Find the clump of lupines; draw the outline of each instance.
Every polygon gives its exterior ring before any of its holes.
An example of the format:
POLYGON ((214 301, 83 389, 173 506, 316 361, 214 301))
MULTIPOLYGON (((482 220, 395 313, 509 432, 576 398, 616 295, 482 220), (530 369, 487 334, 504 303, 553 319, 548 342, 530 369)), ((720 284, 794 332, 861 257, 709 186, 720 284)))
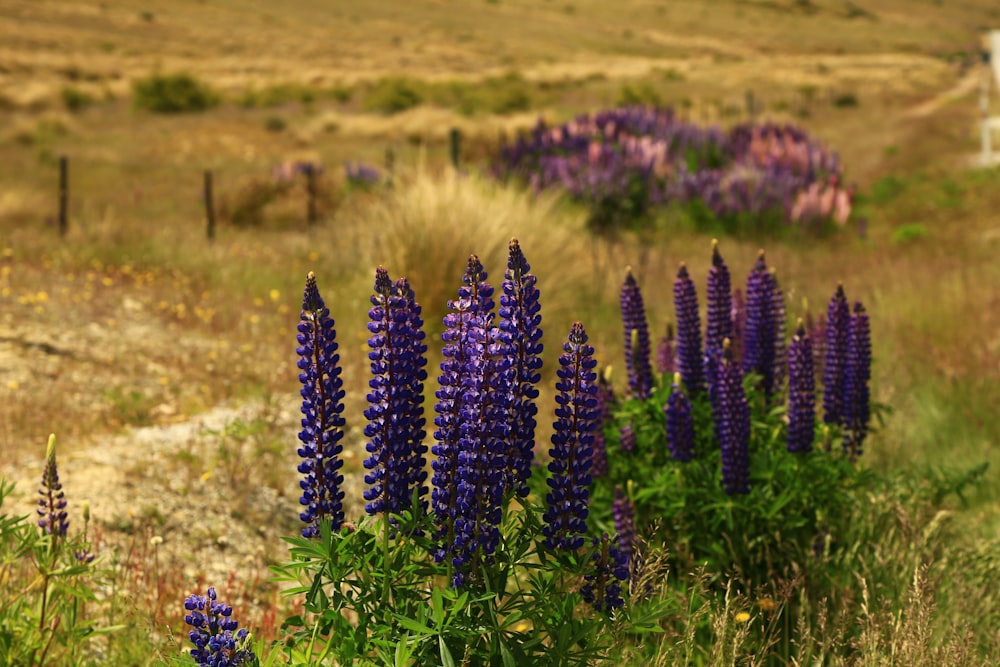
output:
POLYGON ((823 385, 824 422, 837 425, 842 424, 843 411, 844 383, 850 313, 849 306, 842 285, 838 284, 837 290, 828 304, 826 328, 823 385))
POLYGON ((727 494, 749 494, 749 460, 750 410, 743 387, 743 374, 739 365, 733 360, 728 342, 726 340, 718 369, 713 412, 716 436, 721 449, 723 486, 727 494))
POLYGON ((624 605, 621 582, 627 581, 629 577, 628 558, 605 533, 600 540, 594 537, 593 544, 599 548, 595 550, 593 557, 593 571, 584 577, 585 583, 580 592, 585 602, 589 603, 598 611, 607 613, 624 605))
POLYGON ((661 339, 657 347, 656 359, 657 363, 657 372, 661 374, 667 374, 671 375, 675 372, 676 352, 674 328, 672 324, 668 323, 664 337, 661 339))
POLYGON ((444 347, 437 407, 435 460, 432 499, 441 547, 435 557, 439 562, 450 554, 454 587, 462 587, 469 572, 477 572, 479 563, 492 555, 499 543, 499 530, 505 481, 512 477, 504 439, 509 431, 509 412, 513 394, 509 336, 493 325, 493 287, 486 283, 487 273, 476 255, 469 258, 458 300, 449 301, 450 312, 445 318, 444 347))
POLYGON ((691 404, 681 386, 682 381, 679 373, 675 373, 673 377, 672 390, 664 409, 667 439, 667 445, 674 461, 685 462, 694 459, 694 424, 691 409, 691 404))
POLYGON ((674 299, 677 327, 677 366, 687 390, 693 393, 703 390, 703 352, 701 342, 701 332, 696 291, 685 264, 682 263, 674 283, 674 299))
POLYGON ((649 397, 653 384, 653 376, 650 356, 651 347, 645 308, 641 292, 631 270, 628 269, 620 294, 620 303, 624 329, 626 366, 628 374, 629 395, 634 398, 644 399, 649 397))
MULTIPOLYGON (((369 383, 371 390, 367 397, 370 405, 364 412, 368 422, 363 434, 369 439, 366 448, 370 455, 363 464, 369 472, 364 480, 370 486, 364 493, 368 514, 397 514, 410 507, 415 492, 422 499, 428 489, 423 484, 426 479, 423 404, 423 382, 426 378, 426 346, 423 342, 421 310, 406 279, 401 279, 393 285, 385 268, 378 267, 369 313, 369 357, 373 376, 369 383)), ((426 510, 426 500, 420 503, 426 510)))
POLYGON ((209 587, 205 596, 192 595, 185 599, 185 609, 189 612, 185 617, 185 623, 193 628, 189 633, 190 641, 196 646, 189 652, 197 664, 209 667, 235 667, 253 662, 256 658, 252 651, 246 647, 248 633, 246 629, 238 629, 238 622, 232 618, 233 608, 229 605, 218 601, 215 587, 209 587))
POLYGON ((51 434, 48 440, 46 452, 46 461, 41 483, 38 493, 39 497, 37 511, 39 518, 37 522, 43 533, 61 538, 66 536, 69 524, 66 508, 67 503, 59 478, 56 459, 55 435, 51 434))
POLYGON ((310 272, 307 278, 297 335, 302 404, 302 431, 298 434, 302 445, 297 451, 302 460, 297 469, 305 477, 299 482, 303 493, 299 501, 306 508, 299 516, 307 525, 301 532, 304 537, 318 536, 320 521, 329 520, 334 530, 339 529, 344 519, 342 502, 344 494, 341 488, 344 476, 339 472, 344 462, 339 458, 345 421, 342 415, 344 395, 334 321, 318 290, 314 273, 310 272))
POLYGON ((582 323, 576 322, 572 326, 559 361, 554 431, 551 440, 553 446, 549 451, 551 460, 548 466, 551 476, 547 481, 550 490, 546 497, 547 507, 544 517, 544 544, 551 549, 575 550, 583 546, 589 507, 589 490, 595 430, 598 426, 597 375, 595 371, 594 348, 588 344, 588 338, 582 323))
POLYGON ((506 485, 522 497, 528 494, 527 480, 530 476, 535 444, 534 435, 537 410, 538 384, 541 378, 540 370, 542 363, 540 355, 543 350, 539 296, 536 277, 530 272, 530 268, 516 238, 510 241, 507 269, 500 298, 499 328, 509 336, 513 359, 513 395, 510 408, 510 431, 507 437, 509 466, 514 476, 506 485))
POLYGON ((789 346, 787 357, 789 386, 788 391, 788 417, 787 450, 794 453, 811 451, 815 432, 815 382, 812 345, 811 338, 802 320, 799 320, 798 326, 789 346))
POLYGON ((718 240, 712 239, 712 265, 708 273, 706 295, 706 327, 704 360, 706 380, 710 391, 714 382, 715 366, 721 353, 723 341, 733 336, 732 312, 734 307, 731 291, 731 278, 729 270, 718 249, 718 240))
POLYGON ((871 351, 869 318, 862 304, 857 301, 849 321, 846 361, 844 373, 843 424, 845 429, 844 442, 844 451, 853 458, 861 456, 870 418, 870 392, 868 384, 871 376, 871 351))
POLYGON ((776 388, 775 370, 776 366, 776 353, 778 349, 778 337, 779 315, 776 311, 777 298, 776 294, 777 286, 775 276, 767 267, 762 249, 747 281, 746 300, 746 327, 744 333, 744 342, 742 364, 745 373, 756 373, 760 375, 762 388, 768 397, 772 396, 776 388))

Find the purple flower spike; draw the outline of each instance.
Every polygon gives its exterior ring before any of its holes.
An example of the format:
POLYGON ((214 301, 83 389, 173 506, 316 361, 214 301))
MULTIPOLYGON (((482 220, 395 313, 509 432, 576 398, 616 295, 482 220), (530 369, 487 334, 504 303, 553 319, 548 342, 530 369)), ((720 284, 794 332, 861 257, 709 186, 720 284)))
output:
POLYGON ((595 430, 598 426, 597 376, 594 370, 596 363, 593 357, 594 349, 587 342, 588 338, 582 324, 578 322, 573 324, 559 361, 554 432, 551 438, 553 446, 549 452, 551 460, 548 466, 551 475, 547 482, 551 491, 546 495, 547 507, 544 517, 545 546, 550 549, 576 550, 583 546, 589 507, 589 491, 595 430))
POLYGON ((706 296, 706 317, 705 354, 706 379, 710 392, 714 379, 714 362, 721 351, 723 340, 733 337, 733 326, 732 317, 733 305, 730 272, 718 249, 718 240, 712 240, 712 265, 708 274, 706 296))
POLYGON ((704 386, 703 365, 700 324, 696 291, 685 264, 681 263, 674 285, 674 298, 677 326, 677 366, 688 392, 694 393, 702 390, 704 386))
POLYGON ((733 292, 731 318, 732 327, 731 348, 734 360, 738 363, 742 363, 744 334, 746 326, 746 306, 742 290, 737 289, 733 292))
MULTIPOLYGON (((365 475, 365 483, 371 486, 364 492, 368 514, 398 514, 411 507, 414 490, 420 498, 426 493, 424 463, 424 453, 423 382, 426 378, 426 359, 419 305, 413 300, 413 293, 404 278, 393 285, 385 269, 380 266, 376 271, 376 279, 371 302, 369 330, 372 334, 369 339, 372 378, 369 383, 372 390, 368 395, 369 406, 364 415, 370 421, 363 432, 369 440, 365 448, 371 456, 363 463, 369 473, 365 475)), ((426 500, 420 504, 426 509, 426 500)))
POLYGON ((682 462, 691 461, 694 457, 694 425, 691 410, 691 403, 682 390, 680 373, 675 373, 673 378, 672 391, 664 409, 666 421, 667 443, 673 459, 682 462))
POLYGON ((37 503, 38 525, 44 534, 51 535, 61 538, 66 536, 68 528, 68 514, 66 510, 67 502, 59 479, 56 460, 55 434, 49 436, 46 453, 46 462, 39 491, 39 499, 37 503))
POLYGON ((206 596, 192 595, 186 598, 184 606, 189 613, 185 615, 185 623, 193 628, 189 633, 189 639, 195 646, 190 653, 196 664, 207 667, 233 667, 253 663, 257 658, 248 647, 249 632, 245 629, 238 629, 238 622, 232 618, 233 608, 229 605, 218 601, 215 587, 208 587, 206 596))
POLYGON ((768 270, 762 249, 748 279, 746 295, 746 323, 742 364, 745 373, 755 373, 761 375, 761 385, 764 392, 769 398, 776 390, 775 373, 776 355, 778 348, 778 315, 775 311, 776 299, 776 285, 774 275, 768 270))
POLYGON ((653 384, 653 377, 650 357, 651 347, 645 309, 640 289, 629 267, 620 295, 621 312, 624 326, 626 367, 628 372, 629 395, 634 398, 645 399, 649 397, 653 384))
POLYGON ((457 300, 449 301, 450 312, 445 318, 444 345, 435 422, 434 470, 432 502, 440 547, 434 558, 439 562, 450 556, 454 569, 452 585, 459 588, 465 584, 469 574, 479 572, 478 564, 491 556, 499 542, 499 525, 504 483, 512 474, 505 457, 512 382, 509 338, 493 325, 493 288, 486 282, 487 274, 474 254, 469 260, 457 300))
POLYGON ((863 443, 866 437, 870 418, 870 396, 871 360, 870 325, 868 316, 862 304, 857 301, 849 321, 846 361, 844 372, 843 420, 845 430, 844 450, 853 460, 863 453, 863 443))
POLYGON ((842 285, 838 284, 837 290, 828 305, 826 326, 823 389, 824 422, 829 424, 843 425, 843 410, 844 384, 850 316, 850 309, 842 285))
POLYGON ((676 369, 676 350, 674 328, 672 324, 668 324, 665 335, 658 344, 656 357, 658 373, 672 375, 676 369))
POLYGON ((637 439, 632 424, 627 424, 622 427, 620 434, 620 451, 627 453, 633 453, 636 451, 637 443, 637 439))
POLYGON ((804 323, 799 319, 798 327, 789 347, 787 357, 789 382, 787 450, 792 453, 805 453, 811 451, 815 432, 815 384, 812 342, 804 323))
POLYGON ((299 502, 306 508, 299 516, 307 525, 301 532, 304 537, 318 536, 320 522, 325 519, 330 520, 333 530, 339 530, 344 518, 342 503, 344 494, 341 488, 344 476, 339 472, 344 462, 339 458, 345 421, 342 415, 344 396, 334 322, 318 290, 314 273, 310 272, 307 278, 297 335, 302 403, 302 431, 298 434, 302 445, 297 451, 302 460, 297 469, 305 477, 299 482, 303 493, 299 502))
POLYGON ((772 300, 772 312, 775 335, 775 344, 773 376, 773 390, 776 394, 784 383, 787 356, 785 339, 786 331, 786 310, 784 294, 777 279, 776 272, 771 269, 773 289, 772 300))
POLYGON ((635 550, 636 540, 635 509, 630 500, 620 485, 616 485, 614 493, 614 499, 612 507, 612 516, 616 532, 618 536, 618 545, 628 564, 632 563, 635 550))
POLYGON ((596 394, 598 415, 594 436, 592 463, 592 474, 595 477, 608 475, 608 466, 604 426, 611 417, 612 409, 616 402, 610 379, 610 366, 598 377, 598 390, 596 394))
POLYGON ((750 411, 743 387, 743 375, 739 366, 732 358, 727 340, 724 344, 724 352, 718 369, 716 397, 713 413, 716 436, 721 449, 723 486, 727 494, 749 494, 749 457, 750 411))
POLYGON ((629 577, 628 559, 622 551, 614 546, 606 532, 600 540, 594 538, 593 543, 598 548, 593 555, 594 571, 584 576, 585 583, 580 592, 585 602, 589 603, 599 612, 609 613, 613 610, 624 606, 621 583, 627 581, 629 577))
POLYGON ((527 481, 530 475, 535 445, 534 433, 536 424, 538 385, 542 363, 540 355, 543 349, 541 341, 539 291, 535 285, 537 278, 533 275, 516 239, 512 239, 509 246, 508 266, 502 288, 504 294, 500 297, 499 328, 509 336, 513 360, 513 393, 507 457, 514 476, 506 485, 524 498, 528 493, 527 481))

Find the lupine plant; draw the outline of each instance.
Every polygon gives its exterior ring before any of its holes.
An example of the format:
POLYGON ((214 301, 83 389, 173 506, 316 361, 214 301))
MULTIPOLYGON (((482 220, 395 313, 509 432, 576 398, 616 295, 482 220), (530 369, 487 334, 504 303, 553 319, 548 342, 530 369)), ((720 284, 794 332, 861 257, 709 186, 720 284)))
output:
MULTIPOLYGON (((425 433, 422 406, 426 359, 420 307, 405 277, 393 282, 383 266, 376 270, 368 327, 371 369, 365 469, 367 517, 355 523, 344 521, 339 458, 342 434, 340 372, 333 323, 312 273, 307 278, 298 335, 303 404, 301 465, 305 528, 299 537, 289 538, 292 562, 274 569, 289 585, 289 594, 305 596, 305 613, 287 620, 286 659, 295 664, 339 664, 586 665, 601 657, 613 633, 650 631, 663 608, 660 603, 638 600, 629 607, 624 582, 631 534, 608 536, 588 516, 598 429, 614 398, 602 398, 593 350, 582 323, 573 323, 558 361, 555 414, 547 467, 533 466, 537 386, 540 377, 541 321, 537 283, 516 239, 511 244, 498 310, 486 269, 475 254, 469 258, 456 298, 448 303, 434 415, 430 503, 424 475, 425 433)), ((649 363, 648 335, 641 356, 649 363)))
MULTIPOLYGON (((773 271, 760 254, 747 279, 746 303, 734 292, 717 242, 713 242, 711 267, 707 276, 704 351, 700 348, 702 324, 691 276, 682 265, 674 289, 677 336, 677 372, 660 376, 646 399, 629 395, 614 404, 611 417, 604 425, 608 474, 594 478, 592 513, 598 522, 613 526, 619 519, 621 496, 616 490, 631 484, 638 536, 672 545, 671 563, 682 572, 699 565, 740 577, 749 586, 772 586, 789 574, 823 567, 813 547, 817 538, 845 533, 852 506, 852 491, 871 477, 855 465, 870 423, 870 331, 868 317, 860 303, 844 318, 846 299, 840 286, 830 306, 823 391, 826 426, 817 425, 819 399, 811 339, 803 324, 797 326, 790 343, 784 342, 784 300, 773 271), (817 444, 840 439, 843 453, 817 444), (701 391, 701 370, 708 376, 708 392, 701 391)), ((640 287, 626 280, 626 287, 634 293, 640 287)), ((632 352, 624 365, 637 364, 632 352)))

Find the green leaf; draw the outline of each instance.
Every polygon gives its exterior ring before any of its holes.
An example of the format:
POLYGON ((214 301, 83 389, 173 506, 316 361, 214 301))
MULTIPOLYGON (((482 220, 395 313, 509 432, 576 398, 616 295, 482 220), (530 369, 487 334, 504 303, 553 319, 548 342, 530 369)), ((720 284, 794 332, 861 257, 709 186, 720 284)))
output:
POLYGON ((436 631, 410 618, 403 616, 394 614, 394 618, 406 629, 421 635, 431 635, 436 634, 436 631))
POLYGON ((503 643, 500 644, 501 656, 503 661, 504 667, 516 667, 516 662, 515 664, 514 658, 507 646, 503 643))
POLYGON ((446 644, 442 635, 438 635, 440 655, 442 663, 442 667, 455 667, 455 662, 446 644))

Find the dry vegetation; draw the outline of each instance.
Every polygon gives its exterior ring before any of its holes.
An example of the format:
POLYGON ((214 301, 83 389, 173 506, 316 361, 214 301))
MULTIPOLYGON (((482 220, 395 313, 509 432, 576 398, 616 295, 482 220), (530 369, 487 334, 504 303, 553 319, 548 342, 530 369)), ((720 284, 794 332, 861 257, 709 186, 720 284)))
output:
MULTIPOLYGON (((791 301, 823 311, 830 285, 842 279, 851 298, 865 301, 874 323, 875 397, 897 409, 865 458, 879 469, 960 467, 990 461, 989 481, 958 520, 974 541, 995 539, 1000 526, 1000 424, 994 412, 1000 401, 1000 173, 960 167, 976 147, 976 107, 965 65, 974 62, 980 28, 1000 26, 1000 7, 993 0, 953 3, 895 0, 861 3, 822 0, 638 2, 503 0, 496 2, 351 2, 223 0, 96 3, 15 0, 0 7, 0 472, 16 480, 27 508, 50 430, 72 451, 64 481, 72 504, 89 498, 110 542, 150 530, 177 545, 165 558, 185 559, 183 516, 164 518, 142 504, 123 511, 144 486, 191 499, 171 504, 189 512, 204 497, 204 480, 238 481, 217 434, 183 432, 178 456, 128 445, 127 428, 180 424, 220 406, 265 405, 242 415, 258 428, 252 455, 292 470, 296 382, 291 346, 304 274, 314 269, 339 325, 354 445, 358 445, 365 374, 365 313, 375 264, 410 277, 433 330, 470 252, 479 252, 492 275, 499 276, 506 240, 517 234, 540 281, 551 369, 555 343, 575 318, 585 320, 603 361, 617 365, 621 352, 616 293, 625 265, 636 267, 657 331, 672 315, 671 283, 679 261, 705 276, 710 241, 685 229, 668 228, 641 238, 591 239, 584 234, 581 210, 482 180, 471 163, 494 146, 499 132, 617 102, 626 86, 703 121, 728 123, 745 117, 746 91, 753 91, 758 116, 801 123, 840 151, 849 177, 871 194, 866 234, 764 243, 791 301), (319 225, 307 229, 301 195, 267 208, 262 225, 237 230, 224 219, 243 187, 267 176, 272 165, 297 158, 324 163, 329 197, 319 225), (202 113, 158 115, 131 108, 132 83, 155 72, 187 72, 216 91, 222 104, 202 113), (395 189, 341 194, 343 160, 382 164, 387 147, 396 153, 395 189), (423 104, 397 114, 366 113, 364 101, 378 81, 403 75, 422 88, 423 104), (61 240, 56 230, 56 158, 71 158, 70 234, 61 240), (200 187, 204 169, 215 170, 221 219, 216 241, 206 242, 200 187), (470 173, 460 177, 444 168, 448 128, 462 126, 470 173), (115 462, 87 454, 102 447, 123 457, 115 474, 135 472, 141 483, 108 485, 115 462), (527 93, 527 108, 496 106, 514 84, 527 93), (454 103, 455 95, 487 90, 471 109, 454 103), (149 470, 169 469, 173 480, 158 487, 149 470), (899 227, 915 223, 924 231, 906 235, 899 227), (857 106, 833 104, 851 94, 857 106)), ((872 610, 862 649, 868 665, 899 651, 889 626, 927 646, 912 617, 886 618, 872 610)), ((725 256, 737 276, 749 269, 760 242, 723 240, 725 256)), ((276 489, 267 511, 295 511, 281 475, 242 484, 276 489)), ((917 569, 912 589, 914 614, 933 614, 928 586, 917 569)), ((226 551, 211 534, 197 548, 214 558, 226 551)))

